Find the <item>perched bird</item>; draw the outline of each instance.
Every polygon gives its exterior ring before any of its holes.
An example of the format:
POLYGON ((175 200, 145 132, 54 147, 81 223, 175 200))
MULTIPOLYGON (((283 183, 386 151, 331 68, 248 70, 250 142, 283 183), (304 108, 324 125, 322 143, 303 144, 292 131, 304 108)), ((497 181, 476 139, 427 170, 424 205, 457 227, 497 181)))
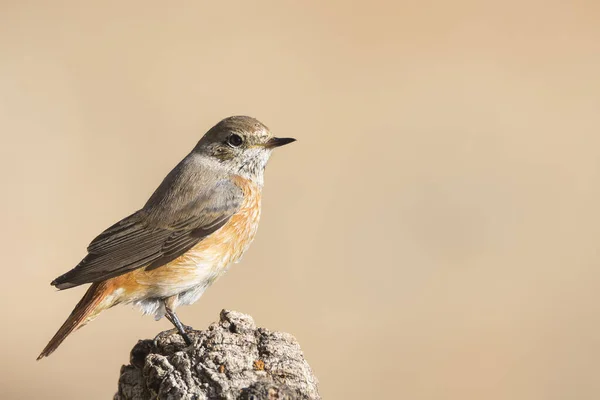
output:
POLYGON ((295 141, 295 139, 273 137, 268 128, 256 119, 245 116, 234 116, 222 120, 207 132, 188 155, 171 171, 141 209, 110 227, 95 238, 87 248, 88 254, 76 267, 55 279, 51 284, 61 290, 89 283, 90 287, 65 322, 40 354, 38 360, 53 353, 67 336, 93 319, 102 311, 118 304, 135 304, 146 314, 154 314, 157 320, 164 316, 177 328, 187 344, 191 342, 175 312, 178 306, 194 303, 215 280, 225 273, 229 265, 238 261, 255 237, 261 212, 261 195, 264 179, 264 170, 273 149, 295 141))

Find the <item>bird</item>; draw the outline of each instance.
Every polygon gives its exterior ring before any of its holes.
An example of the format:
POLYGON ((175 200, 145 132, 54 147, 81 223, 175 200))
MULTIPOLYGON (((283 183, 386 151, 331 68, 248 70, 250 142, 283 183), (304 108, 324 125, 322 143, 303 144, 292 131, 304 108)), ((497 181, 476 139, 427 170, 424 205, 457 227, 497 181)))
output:
POLYGON ((50 285, 63 290, 86 284, 92 284, 66 320, 39 355, 38 360, 48 356, 56 350, 69 334, 87 324, 105 310, 119 304, 134 304, 145 314, 153 315, 157 321, 164 316, 173 324, 188 346, 192 343, 175 311, 177 307, 195 303, 210 285, 227 271, 230 265, 239 261, 255 237, 261 214, 261 194, 264 183, 264 171, 273 150, 297 140, 293 138, 276 138, 263 123, 249 116, 231 116, 220 121, 205 133, 192 150, 164 179, 142 208, 103 231, 87 247, 87 254, 77 266, 52 281, 50 285))

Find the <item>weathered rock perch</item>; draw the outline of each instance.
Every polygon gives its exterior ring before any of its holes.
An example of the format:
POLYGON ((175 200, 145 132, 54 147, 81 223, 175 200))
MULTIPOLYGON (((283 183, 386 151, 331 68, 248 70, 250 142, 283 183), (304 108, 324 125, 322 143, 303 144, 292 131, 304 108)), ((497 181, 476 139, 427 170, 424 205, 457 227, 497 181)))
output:
POLYGON ((263 328, 256 328, 254 321, 250 316, 234 311, 222 310, 219 323, 213 323, 206 331, 188 331, 193 345, 187 346, 176 330, 163 331, 153 340, 141 340, 131 349, 130 364, 121 368, 117 394, 113 400, 179 399, 190 400, 216 399, 237 400, 307 400, 320 399, 317 388, 318 382, 306 360, 296 339, 288 333, 271 332, 263 328))

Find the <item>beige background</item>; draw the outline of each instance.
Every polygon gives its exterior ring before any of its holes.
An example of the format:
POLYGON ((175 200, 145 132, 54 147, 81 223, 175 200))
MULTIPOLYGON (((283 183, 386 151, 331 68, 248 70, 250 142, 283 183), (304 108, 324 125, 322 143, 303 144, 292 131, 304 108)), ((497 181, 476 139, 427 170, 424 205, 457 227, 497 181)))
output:
POLYGON ((48 282, 78 263, 89 241, 100 231, 142 205, 167 172, 193 147, 204 131, 226 115, 247 114, 259 118, 278 135, 298 137, 298 142, 274 155, 267 171, 263 218, 257 239, 246 257, 193 306, 180 309, 181 320, 199 329, 207 326, 223 307, 253 314, 259 325, 295 334, 318 378, 324 399, 598 399, 600 343, 599 261, 600 217, 600 2, 589 1, 437 1, 347 2, 343 1, 201 2, 54 2, 2 1, 0 11, 0 129, 2 141, 2 242, 0 398, 8 399, 43 398, 108 399, 115 393, 119 369, 135 341, 171 327, 167 321, 156 322, 129 307, 115 308, 69 338, 52 357, 36 363, 34 359, 83 294, 84 287, 57 293, 48 282))

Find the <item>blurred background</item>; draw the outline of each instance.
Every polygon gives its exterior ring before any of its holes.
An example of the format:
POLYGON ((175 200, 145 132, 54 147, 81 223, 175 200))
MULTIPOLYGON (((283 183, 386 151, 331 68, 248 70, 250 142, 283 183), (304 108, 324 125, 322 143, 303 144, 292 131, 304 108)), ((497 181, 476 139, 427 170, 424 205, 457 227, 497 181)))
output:
POLYGON ((109 399, 116 392, 119 370, 136 341, 172 327, 165 319, 157 322, 126 305, 112 309, 67 339, 55 354, 39 363, 34 360, 85 291, 84 286, 59 293, 48 282, 78 263, 92 237, 142 205, 167 173, 220 118, 242 113, 261 119, 276 135, 298 137, 298 142, 275 153, 267 169, 261 228, 250 251, 194 305, 178 311, 184 323, 203 330, 226 308, 252 314, 258 325, 295 334, 320 382, 323 399, 599 399, 598 362, 600 354, 600 206, 600 4, 596 1, 432 1, 368 1, 155 2, 2 1, 0 8, 0 95, 2 244, 0 398, 109 399))

